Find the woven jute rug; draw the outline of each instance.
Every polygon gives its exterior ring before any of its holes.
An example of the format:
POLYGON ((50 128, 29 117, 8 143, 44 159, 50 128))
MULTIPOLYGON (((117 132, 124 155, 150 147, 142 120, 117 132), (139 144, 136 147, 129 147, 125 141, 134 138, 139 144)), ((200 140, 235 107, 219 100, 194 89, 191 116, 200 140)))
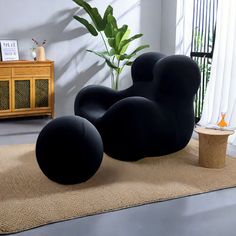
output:
POLYGON ((199 167, 198 162, 198 145, 197 141, 192 140, 186 148, 174 154, 161 157, 148 158, 132 163, 118 161, 105 156, 102 164, 98 172, 90 180, 85 183, 72 186, 65 186, 57 184, 47 179, 40 170, 37 164, 34 151, 35 145, 17 145, 0 147, 0 234, 17 232, 54 222, 125 208, 165 200, 236 186, 236 158, 227 158, 225 169, 210 169, 199 167))

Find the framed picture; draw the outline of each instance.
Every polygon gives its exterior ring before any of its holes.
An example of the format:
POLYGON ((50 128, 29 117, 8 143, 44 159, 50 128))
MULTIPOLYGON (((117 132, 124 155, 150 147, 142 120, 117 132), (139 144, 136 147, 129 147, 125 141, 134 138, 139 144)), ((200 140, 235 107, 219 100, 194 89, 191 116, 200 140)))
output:
POLYGON ((19 60, 19 58, 18 45, 17 40, 0 40, 0 51, 1 59, 2 61, 6 61, 19 60))

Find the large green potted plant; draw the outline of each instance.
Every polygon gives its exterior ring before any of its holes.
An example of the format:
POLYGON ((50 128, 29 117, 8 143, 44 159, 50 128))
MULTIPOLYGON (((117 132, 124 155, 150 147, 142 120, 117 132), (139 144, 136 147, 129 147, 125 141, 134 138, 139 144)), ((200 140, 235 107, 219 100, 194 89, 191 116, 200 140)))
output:
POLYGON ((143 34, 137 34, 131 37, 130 36, 131 32, 127 24, 119 28, 117 24, 117 21, 113 14, 113 9, 110 5, 107 7, 103 16, 99 13, 98 9, 90 6, 86 1, 82 0, 73 0, 76 4, 83 8, 90 18, 91 22, 80 16, 74 16, 75 21, 76 20, 86 27, 90 34, 95 37, 100 36, 104 45, 104 51, 100 52, 96 51, 88 50, 87 51, 91 52, 104 59, 107 65, 110 67, 112 83, 112 88, 118 90, 120 76, 125 66, 132 66, 132 60, 136 55, 140 51, 150 46, 148 45, 144 45, 140 46, 131 52, 129 53, 127 52, 131 42, 143 36, 143 34))

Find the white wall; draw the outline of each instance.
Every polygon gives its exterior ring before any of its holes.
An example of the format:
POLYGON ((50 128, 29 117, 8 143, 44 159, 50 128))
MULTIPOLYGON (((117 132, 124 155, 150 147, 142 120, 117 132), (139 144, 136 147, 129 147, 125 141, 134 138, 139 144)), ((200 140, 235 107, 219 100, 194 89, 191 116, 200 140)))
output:
POLYGON ((141 9, 141 13, 140 22, 141 32, 145 34, 144 35, 142 39, 142 43, 144 43, 148 42, 150 45, 149 51, 160 51, 161 49, 161 37, 162 31, 161 33, 162 23, 162 0, 141 0, 141 5, 140 3, 141 9))
MULTIPOLYGON (((71 17, 79 11, 76 5, 70 0, 0 0, 0 39, 18 39, 20 54, 21 59, 30 59, 30 49, 32 46, 31 37, 41 41, 46 39, 47 43, 46 48, 47 58, 55 61, 55 92, 56 96, 55 105, 57 116, 68 114, 73 114, 73 107, 74 99, 78 91, 84 86, 91 83, 96 84, 110 85, 109 71, 102 61, 95 56, 86 52, 86 49, 101 49, 102 44, 99 38, 92 38, 83 27, 71 17)), ((172 37, 172 32, 167 31, 168 25, 165 20, 170 18, 163 13, 161 7, 164 6, 164 10, 168 12, 167 5, 161 3, 166 0, 130 0, 126 1, 122 0, 91 0, 91 4, 98 7, 102 13, 109 3, 113 6, 115 13, 119 20, 119 24, 127 23, 132 30, 133 34, 141 32, 145 35, 141 41, 144 43, 149 43, 151 47, 147 50, 161 51, 165 52, 169 47, 170 42, 166 41, 164 37, 172 37), (162 26, 162 17, 166 26, 162 26), (165 29, 163 36, 160 29, 165 29)), ((131 84, 129 68, 124 72, 121 88, 125 88, 131 84)), ((135 47, 141 42, 137 41, 135 47)), ((173 24, 171 19, 169 25, 173 24)))
POLYGON ((175 44, 176 32, 176 22, 177 4, 177 0, 162 0, 162 7, 161 22, 162 20, 161 29, 161 52, 168 55, 175 54, 175 48, 176 42, 175 44))

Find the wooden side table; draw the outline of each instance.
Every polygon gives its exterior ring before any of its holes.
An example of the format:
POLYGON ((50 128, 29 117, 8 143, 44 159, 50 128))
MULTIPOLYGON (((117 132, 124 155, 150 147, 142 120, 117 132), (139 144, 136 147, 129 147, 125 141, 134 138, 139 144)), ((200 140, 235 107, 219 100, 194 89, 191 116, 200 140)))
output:
POLYGON ((210 168, 222 168, 225 166, 226 152, 228 136, 233 134, 235 132, 233 131, 226 131, 220 130, 208 129, 201 127, 195 128, 195 130, 199 135, 199 162, 200 166, 210 168))

